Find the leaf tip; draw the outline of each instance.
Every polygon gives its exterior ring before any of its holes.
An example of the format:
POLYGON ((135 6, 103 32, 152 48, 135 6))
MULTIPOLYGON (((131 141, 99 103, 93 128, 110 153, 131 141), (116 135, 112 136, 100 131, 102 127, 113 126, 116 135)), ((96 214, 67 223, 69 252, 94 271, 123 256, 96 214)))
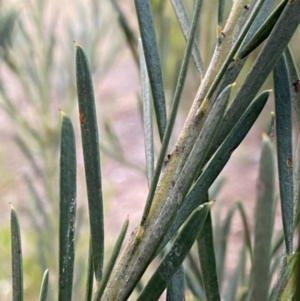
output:
POLYGON ((64 110, 58 109, 62 117, 67 116, 65 112, 63 111, 64 110))
POLYGON ((79 44, 74 40, 73 41, 74 45, 76 48, 77 49, 82 49, 82 46, 79 44))
POLYGON ((215 199, 208 202, 208 203, 210 207, 217 201, 215 199))

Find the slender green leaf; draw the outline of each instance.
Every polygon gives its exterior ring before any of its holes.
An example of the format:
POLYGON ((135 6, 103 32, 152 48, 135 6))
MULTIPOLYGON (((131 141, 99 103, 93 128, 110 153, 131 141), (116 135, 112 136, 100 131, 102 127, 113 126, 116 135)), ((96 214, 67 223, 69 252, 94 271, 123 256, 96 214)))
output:
POLYGON ((23 153, 23 154, 29 162, 37 177, 38 178, 43 179, 45 176, 43 171, 39 165, 37 164, 36 159, 30 149, 27 143, 25 143, 24 138, 23 140, 20 136, 16 136, 15 135, 14 140, 23 153))
POLYGON ((72 299, 73 281, 74 259, 75 255, 74 250, 75 230, 76 210, 76 160, 75 137, 73 127, 70 119, 65 114, 63 116, 61 135, 60 166, 60 206, 59 235, 59 285, 58 300, 67 301, 72 299))
POLYGON ((300 21, 300 1, 296 1, 291 5, 288 4, 279 19, 259 55, 255 61, 243 84, 241 86, 238 92, 229 107, 223 121, 223 125, 218 133, 211 151, 214 152, 224 140, 233 128, 247 108, 256 94, 259 90, 286 47, 298 26, 300 21))
MULTIPOLYGON (((297 254, 296 265, 295 280, 296 286, 294 299, 297 300, 299 300, 300 298, 300 284, 299 286, 300 280, 300 256, 299 258, 300 250, 300 224, 298 227, 298 239, 297 254)), ((300 214, 299 211, 298 214, 300 214)))
POLYGON ((14 25, 16 22, 18 16, 17 11, 13 10, 9 10, 5 14, 1 13, 0 24, 0 48, 1 48, 5 51, 7 50, 8 46, 11 46, 11 42, 13 37, 13 31, 14 25))
POLYGON ((218 236, 218 241, 217 239, 215 244, 216 254, 216 258, 218 270, 218 276, 220 285, 222 285, 223 281, 223 276, 225 263, 225 259, 228 242, 228 239, 231 225, 232 219, 237 208, 237 204, 233 204, 235 205, 231 206, 227 213, 224 221, 220 226, 220 232, 218 236))
MULTIPOLYGON (((189 38, 190 28, 190 24, 187 13, 182 0, 171 0, 172 5, 177 18, 179 25, 186 40, 187 42, 189 38)), ((192 48, 192 53, 193 59, 198 70, 200 74, 204 74, 204 68, 203 63, 199 49, 195 39, 194 40, 192 48)), ((200 14, 202 6, 203 0, 201 0, 199 6, 200 4, 200 10, 199 14, 200 14)))
POLYGON ((107 139, 111 145, 112 151, 113 152, 117 155, 116 156, 124 157, 124 153, 119 139, 112 126, 110 121, 109 120, 105 120, 104 123, 104 128, 107 139))
POLYGON ((103 293, 116 262, 118 256, 120 252, 127 230, 129 222, 129 218, 128 217, 125 221, 121 231, 115 245, 108 263, 104 273, 103 278, 99 287, 97 290, 96 295, 95 293, 94 301, 99 301, 103 293))
POLYGON ((226 0, 219 0, 218 3, 218 26, 222 27, 224 17, 224 13, 225 5, 226 0))
POLYGON ((191 271, 192 270, 186 269, 185 272, 185 280, 187 288, 188 288, 197 299, 196 300, 200 299, 201 300, 205 300, 205 294, 201 284, 199 284, 199 283, 191 271))
POLYGON ((222 65, 217 74, 207 93, 205 98, 210 100, 213 96, 226 71, 243 41, 246 35, 257 15, 261 7, 264 2, 264 0, 259 0, 255 5, 254 9, 252 9, 248 18, 247 18, 245 23, 242 29, 235 40, 235 41, 222 65))
POLYGON ((292 255, 290 259, 285 258, 285 263, 282 275, 279 278, 277 282, 274 287, 275 288, 272 293, 270 299, 270 301, 294 301, 298 299, 293 298, 295 293, 295 289, 299 286, 299 279, 297 279, 297 262, 299 259, 299 252, 298 254, 297 252, 292 255))
POLYGON ((286 65, 288 71, 289 77, 289 83, 291 98, 292 105, 293 109, 295 112, 295 116, 298 124, 298 128, 300 128, 300 80, 299 73, 298 71, 291 52, 289 48, 290 47, 287 47, 284 53, 286 65))
POLYGON ((300 165, 300 135, 298 135, 298 138, 296 152, 296 156, 295 160, 296 162, 294 170, 294 206, 295 212, 294 227, 299 224, 300 218, 299 214, 297 214, 300 210, 300 165))
POLYGON ((143 112, 143 122, 144 130, 145 148, 146 162, 148 182, 150 188, 153 177, 154 171, 154 144, 153 137, 152 116, 151 99, 150 95, 149 86, 149 81, 146 63, 145 61, 142 43, 139 39, 138 46, 140 61, 140 72, 142 92, 143 112))
POLYGON ((192 246, 197 236, 203 225, 212 202, 201 205, 197 208, 189 218, 186 223, 184 227, 177 236, 171 249, 164 257, 162 261, 136 301, 153 301, 157 300, 162 293, 181 264, 192 246))
POLYGON ((190 57, 197 24, 199 19, 200 11, 201 6, 200 5, 202 0, 197 0, 193 16, 192 21, 191 29, 189 37, 185 50, 184 57, 182 63, 174 97, 171 110, 170 116, 168 121, 165 135, 162 144, 158 160, 156 165, 152 183, 148 194, 146 203, 141 221, 141 225, 144 224, 148 215, 156 189, 159 178, 162 170, 166 155, 170 139, 174 126, 179 104, 181 98, 186 77, 188 68, 188 65, 190 57))
MULTIPOLYGON (((256 32, 270 15, 274 9, 274 5, 275 5, 277 1, 275 0, 265 0, 262 5, 258 13, 251 26, 244 42, 245 43, 246 43, 250 40, 252 36, 254 36, 256 32)), ((258 1, 256 0, 255 0, 253 4, 256 4, 254 3, 258 1)), ((252 5, 253 6, 254 5, 250 4, 250 10, 252 5)), ((282 0, 285 1, 287 0, 282 0)))
POLYGON ((274 239, 274 241, 272 245, 272 256, 276 254, 282 246, 282 245, 284 241, 284 236, 283 231, 281 231, 278 236, 274 239))
POLYGON ((275 158, 273 146, 266 134, 263 134, 263 140, 262 151, 261 155, 258 187, 257 196, 257 201, 255 217, 256 222, 255 229, 255 235, 252 272, 252 281, 251 300, 264 301, 268 299, 269 286, 270 280, 271 245, 271 241, 273 229, 275 209, 275 158))
POLYGON ((50 234, 53 230, 52 227, 51 222, 48 215, 47 215, 45 207, 41 197, 33 184, 33 182, 29 177, 28 175, 24 175, 24 180, 32 197, 32 198, 34 201, 36 211, 38 212, 40 217, 42 217, 43 223, 43 224, 49 232, 50 234))
POLYGON ((185 296, 185 291, 184 274, 184 270, 182 265, 181 265, 174 274, 167 288, 167 301, 180 301, 184 300, 185 296))
POLYGON ((248 248, 251 261, 252 261, 253 251, 252 253, 252 248, 250 231, 248 219, 247 219, 245 210, 243 205, 241 202, 237 202, 237 208, 241 216, 242 221, 244 229, 245 239, 245 243, 247 248, 248 248))
POLYGON ((119 6, 119 5, 116 0, 111 0, 111 2, 118 15, 119 22, 122 29, 126 38, 128 45, 129 46, 135 61, 137 65, 139 64, 139 60, 137 51, 136 47, 136 43, 137 39, 135 36, 133 29, 130 26, 128 21, 126 17, 119 6))
POLYGON ((269 91, 265 91, 260 94, 253 102, 245 113, 236 125, 234 129, 217 152, 203 172, 191 190, 185 201, 174 219, 159 248, 160 251, 177 231, 183 223, 199 203, 205 202, 204 195, 215 180, 223 168, 230 158, 233 151, 237 148, 248 132, 257 118, 265 104, 269 96, 269 91))
POLYGON ((152 17, 149 0, 135 0, 135 3, 140 30, 147 67, 152 93, 158 128, 159 134, 162 142, 164 135, 167 123, 166 107, 165 100, 164 90, 160 61, 158 53, 156 38, 152 17))
POLYGON ((209 199, 213 200, 214 199, 217 197, 226 181, 225 177, 219 177, 213 184, 210 188, 209 191, 209 199))
POLYGON ((93 290, 94 270, 93 265, 93 261, 92 246, 91 239, 90 237, 89 244, 88 262, 87 265, 87 275, 86 288, 85 299, 86 301, 90 301, 92 300, 93 290))
POLYGON ((221 300, 220 296, 218 278, 216 264, 213 237, 212 223, 210 211, 209 211, 206 217, 204 224, 197 237, 197 245, 204 285, 206 300, 213 301, 219 301, 221 300))
POLYGON ((293 236, 294 212, 293 181, 293 167, 292 144, 292 131, 291 108, 291 100, 289 86, 289 80, 284 58, 283 55, 277 63, 274 69, 275 103, 276 130, 277 140, 277 150, 278 166, 279 182, 281 202, 282 215, 285 238, 286 250, 289 255, 293 252, 293 236))
MULTIPOLYGON (((241 46, 242 49, 249 41, 250 41, 253 36, 268 17, 273 7, 275 0, 265 0, 261 7, 248 32, 241 46)), ((225 74, 221 84, 220 86, 219 93, 229 84, 235 81, 237 81, 236 80, 246 61, 246 58, 239 61, 234 60, 230 64, 225 74)))
POLYGON ((23 301, 23 276, 22 255, 21 239, 20 232, 20 228, 17 214, 13 206, 11 206, 11 243, 12 265, 12 301, 23 301))
POLYGON ((81 134, 85 167, 86 183, 87 187, 90 222, 91 234, 93 253, 93 263, 96 280, 100 281, 102 276, 104 245, 103 205, 102 196, 101 174, 100 165, 100 160, 97 123, 94 95, 91 76, 86 56, 81 46, 76 43, 76 67, 79 113, 81 128, 81 134))
POLYGON ((277 7, 274 11, 265 21, 261 26, 256 32, 249 42, 245 45, 243 47, 239 53, 238 54, 238 59, 242 59, 249 55, 252 51, 260 45, 270 34, 272 30, 279 18, 285 7, 286 6, 287 0, 283 0, 277 7))
MULTIPOLYGON (((187 260, 189 263, 189 267, 190 268, 186 269, 186 273, 189 270, 193 272, 194 277, 197 278, 198 283, 202 286, 203 286, 203 281, 200 268, 200 264, 195 260, 193 255, 193 251, 191 250, 192 251, 188 253, 187 260)), ((198 258, 198 255, 197 256, 198 258)))
POLYGON ((39 301, 46 301, 47 299, 48 287, 49 279, 49 275, 48 268, 44 273, 42 281, 41 288, 40 292, 39 301))
POLYGON ((245 244, 244 244, 241 249, 239 255, 239 259, 237 264, 233 272, 228 281, 227 287, 225 292, 224 295, 224 300, 236 300, 237 290, 238 292, 238 287, 240 282, 243 277, 243 273, 245 269, 246 261, 246 248, 245 244))

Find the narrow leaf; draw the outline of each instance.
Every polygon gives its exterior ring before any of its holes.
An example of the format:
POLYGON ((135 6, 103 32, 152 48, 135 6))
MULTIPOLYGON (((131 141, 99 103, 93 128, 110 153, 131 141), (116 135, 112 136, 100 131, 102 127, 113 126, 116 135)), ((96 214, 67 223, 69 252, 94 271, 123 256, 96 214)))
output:
POLYGON ((216 199, 219 193, 223 187, 226 181, 225 177, 219 177, 213 184, 210 188, 209 191, 209 199, 216 199))
MULTIPOLYGON (((294 298, 295 300, 299 300, 300 298, 300 285, 299 287, 300 279, 300 256, 299 258, 300 250, 300 224, 298 227, 298 245, 296 255, 297 256, 296 263, 295 280, 296 286, 294 298)), ((300 214, 300 212, 297 213, 300 214)), ((295 257, 295 254, 294 255, 295 257)))
POLYGON ((249 224, 243 204, 241 202, 237 202, 237 208, 241 216, 242 221, 244 229, 245 240, 245 244, 248 250, 249 250, 250 259, 252 262, 252 256, 253 256, 251 240, 250 230, 249 224))
POLYGON ((93 290, 94 270, 93 265, 93 259, 92 248, 91 239, 90 237, 89 244, 88 262, 87 265, 87 275, 86 286, 85 299, 86 301, 90 301, 92 300, 93 290))
POLYGON ((228 281, 228 285, 226 290, 224 294, 224 300, 236 300, 236 297, 239 285, 240 282, 243 277, 243 272, 245 268, 246 262, 246 247, 247 246, 243 245, 240 252, 238 262, 229 280, 228 281))
MULTIPOLYGON (((33 181, 28 175, 24 175, 24 181, 28 189, 33 201, 34 201, 35 209, 39 214, 43 221, 43 226, 45 226, 46 230, 50 232, 53 231, 51 222, 45 208, 44 203, 41 197, 38 192, 33 183, 33 181)), ((41 233, 40 229, 39 230, 41 233)))
POLYGON ((184 270, 182 264, 175 273, 172 278, 167 288, 167 301, 181 301, 185 299, 185 291, 184 274, 184 270))
POLYGON ((224 221, 220 226, 220 233, 218 236, 218 240, 215 245, 217 251, 216 255, 218 270, 218 275, 220 284, 224 283, 223 282, 223 276, 225 263, 225 259, 228 242, 228 239, 231 225, 232 219, 237 208, 237 204, 233 204, 235 205, 231 206, 227 213, 224 221))
POLYGON ((197 244, 200 263, 201 267, 204 286, 206 298, 206 300, 215 301, 219 301, 221 300, 220 296, 218 279, 216 265, 214 245, 213 239, 213 235, 211 215, 210 210, 206 217, 204 224, 197 237, 197 244))
POLYGON ((70 119, 64 114, 62 123, 61 138, 60 163, 60 208, 59 231, 60 231, 59 238, 59 285, 58 300, 67 301, 72 299, 73 280, 74 258, 75 223, 76 217, 76 160, 75 139, 73 127, 70 119))
POLYGON ((291 100, 289 86, 289 79, 285 63, 284 57, 282 56, 277 63, 274 69, 275 103, 276 130, 277 140, 277 149, 279 182, 281 202, 282 215, 285 238, 286 250, 289 255, 293 252, 293 220, 294 216, 293 195, 293 167, 292 144, 292 131, 291 108, 291 100))
POLYGON ((288 46, 285 50, 284 54, 287 68, 289 76, 289 84, 291 97, 292 107, 295 112, 295 116, 298 124, 298 128, 300 128, 300 79, 298 71, 296 66, 291 52, 288 46))
POLYGON ((142 227, 147 218, 153 199, 165 159, 171 135, 173 130, 178 109, 184 86, 185 81, 187 74, 189 62, 190 57, 197 24, 199 19, 201 4, 200 6, 202 0, 197 0, 192 20, 191 30, 189 36, 185 51, 183 60, 181 66, 180 73, 178 77, 178 81, 176 87, 174 98, 172 105, 171 111, 163 141, 158 160, 156 164, 155 170, 152 183, 148 194, 146 203, 141 221, 141 225, 142 227))
POLYGON ((160 251, 183 224, 183 223, 199 203, 203 203, 205 200, 205 194, 230 158, 233 151, 237 148, 248 132, 259 115, 269 96, 269 91, 265 91, 258 96, 253 102, 245 113, 238 122, 233 130, 214 156, 209 164, 205 169, 191 190, 182 206, 173 221, 159 248, 160 251))
POLYGON ((49 275, 48 268, 44 273, 42 281, 41 288, 40 292, 39 301, 46 301, 47 299, 48 287, 49 279, 49 275))
MULTIPOLYGON (((270 299, 270 301, 293 301, 298 300, 294 298, 295 290, 299 285, 299 279, 297 279, 297 262, 299 259, 299 254, 300 253, 296 252, 291 257, 285 264, 283 272, 281 276, 278 280, 274 287, 275 288, 272 293, 270 299)), ((285 260, 287 260, 286 257, 285 260)))
POLYGON ((275 159, 273 146, 268 137, 264 133, 263 140, 262 151, 261 155, 257 197, 257 201, 255 217, 256 222, 253 259, 252 278, 251 300, 264 301, 268 299, 269 286, 270 280, 271 245, 271 241, 273 229, 275 208, 275 159))
POLYGON ((156 38, 149 1, 150 0, 135 0, 135 4, 136 8, 139 25, 147 67, 152 93, 158 128, 159 134, 162 142, 165 131, 167 122, 166 108, 164 90, 160 61, 158 53, 156 38))
POLYGON ((119 139, 112 126, 110 121, 107 119, 105 120, 104 121, 104 130, 106 135, 107 141, 111 144, 112 152, 113 152, 117 155, 115 156, 124 157, 124 153, 119 139))
POLYGON ((21 240, 19 223, 17 214, 13 206, 11 206, 11 243, 12 265, 12 295, 13 293, 12 300, 15 301, 23 301, 23 276, 22 257, 22 253, 21 240))
POLYGON ((296 152, 296 162, 294 170, 294 204, 295 208, 294 213, 295 213, 294 220, 294 226, 298 225, 300 216, 297 214, 300 210, 300 165, 300 135, 298 135, 298 138, 296 152))
MULTIPOLYGON (((197 282, 202 286, 203 286, 203 281, 200 268, 200 264, 194 259, 193 253, 192 251, 188 253, 186 261, 187 260, 189 263, 189 268, 185 270, 186 274, 188 271, 188 270, 192 272, 193 273, 193 277, 197 278, 197 282)), ((198 255, 197 256, 198 258, 198 255)))
POLYGON ((226 0, 219 0, 218 3, 218 25, 221 29, 224 17, 224 13, 225 5, 226 0))
MULTIPOLYGON (((24 140, 24 139, 19 136, 15 135, 17 136, 14 136, 14 140, 22 152, 23 154, 29 162, 32 168, 32 169, 37 177, 43 180, 45 176, 41 168, 36 161, 36 159, 32 152, 31 151, 28 145, 24 140)), ((41 142, 41 138, 39 138, 40 140, 41 142)))
MULTIPOLYGON (((242 48, 251 40, 253 36, 265 21, 268 17, 273 8, 275 0, 266 0, 262 5, 247 34, 243 41, 241 48, 242 48)), ((246 57, 245 59, 232 61, 227 69, 221 84, 220 87, 219 91, 221 91, 229 84, 235 81, 237 81, 236 80, 246 61, 246 57)))
POLYGON ((148 185, 150 188, 153 177, 154 171, 154 144, 153 137, 152 116, 151 99, 150 95, 149 86, 149 81, 147 68, 145 60, 143 47, 140 39, 138 42, 138 48, 140 60, 140 70, 141 86, 143 109, 143 121, 144 133, 145 145, 146 165, 147 171, 148 185))
POLYGON ((199 284, 197 280, 188 268, 185 272, 185 279, 187 288, 191 291, 194 296, 200 300, 205 300, 205 294, 201 284, 199 284))
POLYGON ((104 273, 103 278, 99 287, 97 290, 96 295, 95 293, 94 301, 99 301, 103 293, 115 264, 121 249, 128 227, 129 222, 129 218, 128 217, 125 221, 121 231, 115 245, 108 263, 104 273))
POLYGON ((286 5, 287 1, 285 0, 280 3, 274 11, 265 21, 247 44, 243 46, 242 50, 240 51, 238 55, 238 59, 241 60, 247 56, 256 48, 268 37, 279 18, 286 5))
POLYGON ((222 65, 219 69, 218 72, 215 77, 214 80, 210 86, 208 91, 206 95, 206 98, 210 100, 212 98, 216 91, 225 73, 242 43, 246 35, 257 15, 262 5, 265 1, 263 0, 259 0, 254 7, 250 12, 250 14, 242 28, 238 34, 236 39, 234 39, 234 42, 229 52, 224 60, 222 65))
POLYGON ((76 66, 77 84, 79 108, 79 113, 81 128, 81 133, 84 159, 87 190, 90 220, 91 235, 93 254, 93 265, 94 267, 96 280, 100 281, 102 276, 104 244, 103 208, 101 179, 100 160, 98 134, 95 103, 91 76, 86 56, 81 46, 76 43, 76 66))
POLYGON ((136 301, 156 301, 162 293, 181 264, 192 246, 197 236, 203 225, 212 202, 201 205, 197 208, 189 218, 186 223, 184 227, 177 236, 171 249, 164 257, 162 261, 136 301))
POLYGON ((212 152, 216 150, 234 127, 253 99, 272 70, 277 61, 286 47, 298 26, 300 21, 300 1, 295 1, 292 5, 288 4, 280 17, 259 55, 253 65, 244 82, 229 107, 223 121, 224 126, 221 127, 217 137, 211 150, 212 152))
MULTIPOLYGON (((182 0, 171 0, 172 5, 182 32, 186 41, 188 41, 190 29, 190 24, 187 13, 182 0)), ((194 40, 192 48, 192 54, 196 67, 200 74, 204 74, 204 68, 203 63, 199 49, 195 39, 194 40)), ((203 0, 201 0, 200 7, 200 12, 201 10, 203 0)))
POLYGON ((130 26, 128 21, 126 17, 119 6, 119 5, 116 0, 111 0, 111 2, 114 8, 118 14, 118 17, 120 25, 123 31, 127 41, 129 47, 136 63, 138 66, 139 62, 138 55, 136 47, 136 38, 133 30, 130 26))

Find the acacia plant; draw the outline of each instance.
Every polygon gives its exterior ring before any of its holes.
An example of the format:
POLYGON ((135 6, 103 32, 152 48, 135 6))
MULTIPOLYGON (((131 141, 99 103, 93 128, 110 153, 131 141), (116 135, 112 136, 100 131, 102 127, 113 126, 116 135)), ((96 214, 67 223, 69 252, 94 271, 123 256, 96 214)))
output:
MULTIPOLYGON (((299 191, 299 149, 293 165, 291 108, 296 112, 298 127, 300 118, 300 86, 296 65, 293 61, 288 45, 300 22, 300 0, 283 0, 273 10, 274 0, 259 0, 253 1, 235 0, 225 23, 223 19, 225 1, 219 0, 215 50, 206 70, 203 64, 196 35, 202 6, 202 0, 195 0, 192 19, 188 19, 183 0, 170 0, 186 41, 186 46, 170 111, 167 116, 165 94, 150 1, 146 0, 135 0, 136 9, 141 38, 137 42, 116 1, 112 1, 120 15, 120 21, 135 57, 138 52, 141 77, 147 170, 149 192, 140 222, 131 234, 121 255, 119 255, 128 224, 126 220, 108 264, 103 273, 104 237, 101 176, 98 132, 93 88, 89 64, 83 48, 76 43, 76 73, 80 121, 88 198, 90 226, 90 249, 85 300, 126 301, 135 289, 140 291, 137 300, 157 300, 167 288, 167 300, 183 300, 185 292, 184 274, 188 289, 193 292, 194 300, 221 300, 220 281, 223 272, 216 263, 213 228, 210 211, 213 203, 208 191, 230 158, 232 153, 245 137, 268 100, 271 90, 259 91, 273 70, 277 159, 283 227, 283 236, 278 238, 278 244, 271 248, 275 206, 275 151, 270 138, 273 132, 274 115, 271 119, 267 134, 263 134, 257 198, 256 220, 253 249, 242 203, 236 206, 244 217, 245 241, 241 259, 245 258, 245 251, 250 255, 251 271, 239 300, 298 300, 300 295, 299 280, 300 263, 293 242, 294 230, 298 223, 297 210, 299 191), (183 127, 175 144, 169 145, 191 58, 199 72, 199 87, 183 127), (191 272, 183 267, 183 260, 191 255, 190 250, 196 241, 201 270, 195 284, 191 284, 191 272), (250 53, 262 44, 256 58, 244 81, 238 84, 238 92, 231 96, 232 88, 250 53), (165 254, 148 282, 141 288, 141 277, 158 254, 165 254), (152 125, 155 119, 161 143, 159 155, 155 161, 152 125), (282 242, 284 251, 280 265, 271 261, 282 242), (279 270, 275 286, 271 286, 270 276, 279 270), (152 117, 150 93, 151 89, 155 118, 152 117), (96 281, 96 292, 92 291, 94 277, 96 281), (169 146, 173 149, 168 153, 169 146)), ((63 112, 60 169, 60 227, 59 300, 72 300, 74 258, 74 227, 76 208, 76 167, 74 134, 71 121, 63 112)), ((15 300, 22 300, 22 268, 20 239, 16 214, 12 211, 13 291, 15 300)), ((243 269, 238 267, 237 272, 230 282, 233 289, 225 295, 230 300, 236 299, 238 277, 243 269)), ((42 285, 40 300, 46 300, 48 271, 42 285)))

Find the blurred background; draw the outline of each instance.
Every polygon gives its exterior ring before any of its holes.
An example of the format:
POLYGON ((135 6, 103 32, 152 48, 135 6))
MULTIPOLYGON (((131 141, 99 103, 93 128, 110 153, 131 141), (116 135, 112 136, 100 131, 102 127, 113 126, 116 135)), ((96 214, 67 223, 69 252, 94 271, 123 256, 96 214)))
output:
MULTIPOLYGON (((74 300, 82 300, 84 293, 89 234, 87 204, 75 81, 75 41, 85 49, 92 70, 97 110, 101 155, 105 221, 105 240, 108 253, 111 249, 126 217, 130 217, 130 232, 138 222, 146 199, 148 188, 146 177, 138 60, 136 42, 139 34, 133 1, 59 0, 0 1, 0 193, 0 301, 11 297, 10 228, 10 202, 19 214, 22 237, 25 275, 24 282, 26 300, 36 300, 44 270, 49 267, 51 288, 48 301, 56 298, 55 288, 57 284, 58 222, 59 152, 61 119, 59 108, 71 117, 76 132, 78 177, 77 206, 77 227, 74 300)), ((256 124, 242 144, 234 153, 231 160, 224 170, 214 189, 222 182, 222 188, 217 195, 218 218, 222 219, 229 207, 238 199, 244 203, 250 221, 255 202, 255 190, 260 152, 261 134, 265 128, 273 106, 271 98, 256 124)), ((170 106, 185 45, 184 39, 169 1, 156 0, 151 2, 163 72, 168 111, 170 106)), ((217 0, 204 2, 198 34, 200 52, 206 69, 213 53, 216 41, 217 0)), ((170 148, 176 140, 200 82, 199 73, 191 62, 170 148)), ((225 270, 230 273, 235 263, 240 236, 242 231, 241 222, 238 217, 233 220, 225 270)), ((256 50, 249 58, 237 82, 233 95, 245 77, 255 58, 256 50)), ((295 60, 299 63, 300 34, 299 29, 293 39, 291 45, 295 60)), ((194 1, 185 1, 190 17, 194 1)), ((262 89, 272 88, 272 79, 270 76, 262 89)), ((278 232, 282 228, 280 218, 275 225, 278 232)), ((156 134, 156 153, 161 145, 156 134)), ((231 1, 227 1, 226 16, 230 10, 231 1)))

